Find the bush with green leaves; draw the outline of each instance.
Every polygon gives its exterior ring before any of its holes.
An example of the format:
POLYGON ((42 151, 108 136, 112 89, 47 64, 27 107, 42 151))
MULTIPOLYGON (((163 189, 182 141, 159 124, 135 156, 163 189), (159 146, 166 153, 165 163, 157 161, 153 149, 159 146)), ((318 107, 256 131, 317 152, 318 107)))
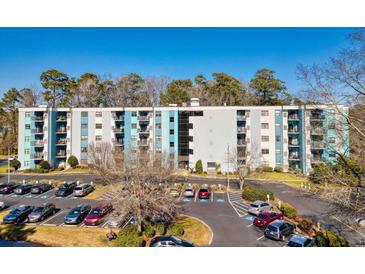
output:
POLYGON ((313 228, 313 224, 312 220, 311 220, 307 218, 300 218, 298 222, 298 228, 299 228, 304 232, 308 234, 311 233, 311 232, 313 228))
POLYGON ((51 167, 48 161, 44 160, 42 160, 39 165, 39 167, 45 171, 49 172, 47 171, 49 171, 51 167))
POLYGON ((274 168, 274 172, 278 172, 279 173, 283 172, 283 167, 279 166, 278 166, 274 168))
POLYGON ((142 237, 142 233, 138 230, 136 225, 129 225, 122 230, 121 230, 117 237, 116 241, 116 245, 122 247, 140 247, 144 246, 144 241, 142 237))
POLYGON ((294 172, 294 173, 298 175, 301 174, 302 174, 302 170, 300 168, 296 168, 294 172))
POLYGON ((263 171, 263 168, 261 167, 257 167, 255 170, 255 172, 260 173, 264 172, 263 171))
POLYGON ((143 223, 142 229, 145 236, 150 238, 154 237, 156 233, 155 228, 151 223, 147 222, 143 223))
POLYGON ((201 160, 198 160, 195 165, 195 172, 198 174, 202 174, 203 172, 203 165, 201 160))
POLYGON ((246 186, 243 188, 242 197, 243 199, 248 201, 253 202, 257 200, 266 201, 267 199, 267 195, 271 196, 270 197, 270 200, 274 200, 274 196, 272 192, 267 190, 262 189, 258 189, 250 186, 246 186))
POLYGON ((76 168, 79 164, 77 157, 73 155, 72 155, 68 158, 67 162, 71 167, 72 168, 76 168))
POLYGON ((279 208, 281 212, 282 212, 284 216, 290 219, 295 219, 299 214, 295 207, 294 207, 288 203, 281 203, 281 207, 279 208))
POLYGON ((263 167, 262 168, 263 172, 272 172, 273 170, 273 168, 269 166, 265 166, 263 167))
POLYGON ((332 232, 328 230, 322 230, 318 231, 315 237, 315 241, 317 246, 320 247, 348 247, 349 245, 348 241, 343 237, 332 232))
POLYGON ((182 236, 184 234, 184 230, 182 226, 183 225, 178 224, 174 223, 176 224, 172 224, 168 227, 167 234, 173 236, 182 236))
POLYGON ((164 224, 162 223, 158 223, 154 225, 155 231, 156 234, 159 235, 164 235, 166 231, 166 228, 164 224))
POLYGON ((21 162, 19 160, 15 159, 14 159, 10 161, 10 167, 14 168, 15 172, 16 171, 21 167, 21 162))

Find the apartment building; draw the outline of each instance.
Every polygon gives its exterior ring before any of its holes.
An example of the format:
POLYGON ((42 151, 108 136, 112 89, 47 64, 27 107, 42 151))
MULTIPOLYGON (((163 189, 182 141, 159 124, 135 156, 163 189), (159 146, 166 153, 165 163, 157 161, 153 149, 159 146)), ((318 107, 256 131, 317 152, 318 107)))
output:
POLYGON ((261 166, 281 166, 285 170, 298 169, 307 174, 316 163, 337 160, 335 151, 348 152, 348 131, 343 125, 348 111, 347 107, 311 106, 201 106, 196 98, 189 106, 178 107, 173 105, 168 107, 108 108, 51 108, 43 107, 19 109, 19 122, 18 157, 21 162, 21 169, 33 169, 43 160, 47 160, 53 166, 67 166, 67 160, 70 155, 75 155, 83 166, 88 164, 88 149, 91 142, 98 144, 106 141, 125 153, 137 153, 141 158, 150 159, 164 155, 173 167, 194 168, 196 161, 202 160, 204 172, 219 168, 223 172, 235 170, 234 161, 255 168, 261 166))

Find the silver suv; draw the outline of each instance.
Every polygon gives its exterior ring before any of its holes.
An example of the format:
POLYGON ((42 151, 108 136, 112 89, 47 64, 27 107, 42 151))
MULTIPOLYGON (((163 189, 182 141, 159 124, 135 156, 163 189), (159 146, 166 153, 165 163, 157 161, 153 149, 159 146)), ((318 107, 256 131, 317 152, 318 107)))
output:
POLYGON ((87 183, 86 183, 75 187, 74 192, 74 196, 78 197, 82 197, 87 195, 94 190, 94 188, 91 184, 87 183))
POLYGON ((265 230, 264 235, 268 238, 270 238, 276 240, 283 240, 287 237, 294 233, 295 229, 295 225, 289 222, 282 220, 277 220, 269 224, 265 230))
POLYGON ((248 211, 248 213, 255 215, 257 215, 261 212, 264 211, 268 211, 272 210, 273 206, 268 203, 263 201, 255 201, 255 202, 250 204, 248 211))

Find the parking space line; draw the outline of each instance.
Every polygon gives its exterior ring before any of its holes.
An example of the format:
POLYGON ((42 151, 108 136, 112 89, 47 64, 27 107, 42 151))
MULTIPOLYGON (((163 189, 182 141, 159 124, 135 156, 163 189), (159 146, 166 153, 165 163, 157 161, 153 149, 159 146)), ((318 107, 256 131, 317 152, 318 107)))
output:
POLYGON ((51 220, 62 213, 63 211, 64 210, 60 210, 59 212, 55 214, 51 217, 47 219, 38 225, 43 225, 47 222, 51 220))
POLYGON ((334 216, 332 216, 332 218, 344 225, 350 229, 354 231, 360 235, 365 238, 365 234, 364 234, 361 232, 350 226, 344 222, 342 221, 338 218, 334 216))
POLYGON ((256 239, 258 241, 264 238, 266 236, 264 235, 256 239))
POLYGON ((251 224, 246 226, 246 227, 250 227, 254 225, 253 224, 252 222, 251 224))
POLYGON ((196 192, 195 195, 194 202, 197 202, 198 192, 196 192))
POLYGON ((212 203, 214 201, 213 197, 214 199, 214 192, 211 192, 211 201, 212 203))

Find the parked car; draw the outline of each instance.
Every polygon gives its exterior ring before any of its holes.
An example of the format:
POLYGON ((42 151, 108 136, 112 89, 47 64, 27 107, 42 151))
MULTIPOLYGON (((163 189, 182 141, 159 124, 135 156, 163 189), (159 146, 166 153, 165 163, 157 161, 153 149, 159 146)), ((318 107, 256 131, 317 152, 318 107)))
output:
POLYGON ((257 215, 261 212, 264 211, 268 211, 272 210, 273 207, 268 203, 263 201, 255 201, 255 202, 250 204, 248 211, 248 213, 255 215, 257 215))
POLYGON ((91 210, 84 220, 84 224, 90 226, 95 226, 101 223, 103 218, 109 213, 111 212, 113 208, 111 204, 99 204, 101 205, 97 205, 91 209, 91 210))
POLYGON ((77 224, 81 223, 91 210, 91 206, 87 204, 82 204, 72 209, 64 218, 65 225, 66 224, 77 224))
POLYGON ((254 218, 253 224, 259 227, 265 228, 272 222, 278 219, 282 219, 283 217, 283 213, 279 212, 271 211, 262 211, 264 212, 260 212, 257 217, 254 218))
POLYGON ((61 185, 55 193, 55 196, 58 197, 65 197, 73 193, 74 190, 77 185, 76 186, 76 182, 69 182, 61 185))
POLYGON ((313 247, 315 246, 315 242, 313 238, 312 237, 308 237, 303 235, 298 235, 296 234, 291 237, 287 244, 288 247, 313 247))
POLYGON ((127 214, 123 216, 110 216, 112 217, 108 218, 107 225, 108 227, 113 228, 119 228, 125 225, 132 224, 136 224, 135 218, 134 216, 130 214, 127 214))
POLYGON ((3 218, 3 223, 10 224, 18 224, 24 221, 28 218, 28 216, 34 208, 33 206, 21 205, 14 209, 3 218))
POLYGON ((86 184, 82 184, 75 187, 74 192, 74 196, 79 197, 83 197, 87 195, 93 191, 94 189, 94 187, 89 183, 84 183, 86 184))
POLYGON ((180 239, 174 236, 158 236, 151 240, 150 247, 194 247, 194 245, 190 242, 180 239))
POLYGON ((361 217, 361 218, 356 219, 357 224, 363 227, 365 227, 365 217, 361 217))
POLYGON ((6 206, 4 202, 0 202, 0 210, 2 210, 6 208, 6 206))
POLYGON ((203 185, 199 190, 198 194, 198 198, 201 199, 209 199, 210 197, 210 190, 208 186, 207 185, 203 185))
POLYGON ((0 185, 0 194, 8 194, 13 193, 14 189, 18 186, 14 183, 10 183, 12 182, 9 183, 5 183, 0 185))
POLYGON ((54 204, 52 203, 46 203, 42 205, 34 208, 32 212, 29 214, 28 219, 29 222, 37 222, 42 221, 47 218, 51 216, 56 213, 56 208, 54 204))
POLYGON ((31 187, 31 185, 21 184, 23 185, 19 185, 14 189, 14 193, 18 195, 23 195, 30 192, 31 190, 32 185, 31 187))
POLYGON ((170 195, 177 198, 178 196, 179 198, 180 194, 179 187, 174 185, 175 186, 171 186, 170 189, 170 195))
POLYGON ((276 220, 269 224, 265 230, 264 235, 268 238, 274 239, 277 240, 284 240, 286 236, 287 237, 294 233, 295 227, 295 225, 291 223, 284 220, 276 220))
POLYGON ((195 197, 195 191, 192 185, 189 184, 189 185, 185 187, 183 196, 187 198, 191 198, 195 197))
POLYGON ((41 184, 37 184, 31 187, 31 193, 34 194, 41 194, 48 191, 52 189, 52 185, 50 184, 45 183, 41 184))

